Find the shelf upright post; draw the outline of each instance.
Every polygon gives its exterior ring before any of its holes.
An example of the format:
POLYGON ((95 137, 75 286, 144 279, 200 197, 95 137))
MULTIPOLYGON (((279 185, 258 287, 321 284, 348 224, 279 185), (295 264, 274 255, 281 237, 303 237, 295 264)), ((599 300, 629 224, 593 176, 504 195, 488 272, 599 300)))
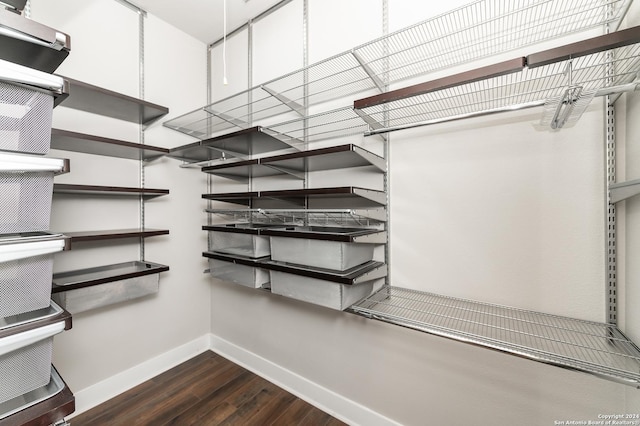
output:
MULTIPOLYGON (((383 157, 386 162, 386 169, 383 175, 383 189, 386 195, 386 204, 385 208, 386 214, 386 220, 383 226, 386 232, 386 243, 384 247, 384 255, 387 266, 387 274, 385 277, 385 284, 390 285, 390 230, 391 225, 390 210, 390 172, 391 168, 390 159, 390 141, 391 135, 387 134, 382 140, 383 148, 383 157)), ((389 87, 389 45, 388 38, 385 38, 383 47, 385 56, 383 77, 384 91, 388 91, 389 87)), ((382 30, 385 37, 389 35, 389 13, 388 0, 382 0, 382 30)), ((389 126, 389 117, 388 106, 384 105, 383 120, 385 128, 389 126)))
MULTIPOLYGON (((144 41, 144 24, 145 14, 138 10, 139 44, 139 96, 141 100, 144 100, 145 75, 144 50, 145 46, 144 41)), ((139 208, 140 218, 139 222, 141 231, 145 229, 145 200, 143 195, 141 194, 139 198, 139 208)), ((139 160, 139 172, 140 188, 145 188, 145 165, 142 156, 139 160)), ((145 126, 141 119, 139 125, 139 144, 145 144, 145 126)), ((139 252, 140 261, 145 261, 145 240, 141 237, 139 242, 140 254, 139 252)))
MULTIPOLYGON (((309 61, 309 27, 308 0, 303 0, 303 53, 303 65, 304 69, 303 74, 303 109, 304 113, 303 126, 303 142, 304 150, 309 150, 309 131, 308 133, 309 122, 308 118, 309 114, 309 103, 308 99, 309 95, 309 91, 308 87, 309 83, 309 75, 308 71, 309 61)), ((308 158, 304 157, 304 167, 305 171, 303 183, 303 188, 307 190, 309 183, 308 158)), ((305 226, 309 224, 309 214, 304 214, 304 224, 305 226)), ((304 198, 304 210, 308 209, 308 199, 304 198)))
POLYGON ((615 108, 609 96, 605 96, 605 103, 606 151, 606 177, 607 181, 605 187, 606 195, 605 199, 606 203, 606 242, 607 264, 606 277, 607 281, 605 293, 607 322, 613 325, 617 324, 617 270, 616 204, 611 202, 609 185, 615 183, 616 163, 615 116, 615 108))
MULTIPOLYGON (((609 94, 605 98, 605 144, 606 148, 605 157, 606 178, 605 187, 606 231, 606 281, 605 295, 606 321, 612 325, 617 326, 617 251, 616 204, 611 202, 610 185, 616 183, 616 157, 615 112, 614 99, 609 94)), ((605 53, 607 86, 613 84, 613 76, 615 76, 614 51, 610 50, 605 53)), ((606 23, 604 32, 609 33, 617 29, 606 23)), ((610 6, 609 13, 614 12, 610 6)))
MULTIPOLYGON (((212 101, 212 81, 211 77, 212 73, 212 53, 213 45, 207 45, 206 58, 206 95, 207 99, 206 101, 207 105, 211 105, 212 101)), ((211 174, 207 174, 206 178, 207 184, 207 193, 213 193, 212 177, 213 178, 211 174)), ((211 114, 207 114, 207 135, 211 134, 211 129, 212 121, 211 114)), ((207 214, 207 225, 211 226, 213 222, 212 219, 211 214, 207 214)), ((211 210, 213 204, 211 200, 207 200, 207 210, 211 210)))
MULTIPOLYGON (((253 43, 253 35, 254 30, 253 19, 250 18, 247 23, 247 56, 248 54, 247 62, 248 66, 247 79, 247 87, 249 88, 253 87, 253 43)), ((253 92, 250 88, 247 92, 247 108, 248 106, 247 115, 248 127, 253 127, 253 109, 252 105, 253 99, 253 92)), ((250 166, 249 171, 247 185, 247 191, 249 192, 253 191, 253 170, 250 166)), ((253 158, 253 149, 250 145, 249 151, 250 157, 253 158)), ((253 201, 252 198, 249 202, 249 209, 253 209, 253 201)), ((249 223, 253 223, 253 215, 249 215, 249 223)))

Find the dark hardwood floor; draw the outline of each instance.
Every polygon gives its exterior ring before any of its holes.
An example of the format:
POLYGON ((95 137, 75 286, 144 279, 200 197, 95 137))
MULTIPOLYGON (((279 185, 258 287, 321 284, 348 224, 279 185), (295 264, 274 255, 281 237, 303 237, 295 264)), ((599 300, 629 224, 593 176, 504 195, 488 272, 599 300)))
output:
POLYGON ((332 426, 345 424, 313 406, 243 368, 212 352, 208 351, 92 409, 69 420, 72 426, 129 425, 278 425, 332 426))

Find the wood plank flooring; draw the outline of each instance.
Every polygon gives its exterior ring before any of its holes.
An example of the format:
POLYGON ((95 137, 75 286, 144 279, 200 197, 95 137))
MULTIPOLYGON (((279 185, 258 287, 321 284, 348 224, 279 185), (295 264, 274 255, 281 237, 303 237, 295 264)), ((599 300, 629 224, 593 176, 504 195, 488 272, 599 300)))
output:
POLYGON ((71 419, 72 426, 128 425, 243 425, 277 425, 336 426, 345 424, 260 377, 212 352, 208 351, 184 363, 94 408, 71 419))

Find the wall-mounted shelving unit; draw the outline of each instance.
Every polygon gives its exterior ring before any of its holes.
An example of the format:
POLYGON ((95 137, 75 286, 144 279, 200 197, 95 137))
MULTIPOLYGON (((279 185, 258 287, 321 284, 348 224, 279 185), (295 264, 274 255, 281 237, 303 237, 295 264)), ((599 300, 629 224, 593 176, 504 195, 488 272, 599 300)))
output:
MULTIPOLYGON (((577 1, 522 3, 499 0, 481 0, 379 39, 167 121, 163 125, 199 139, 221 139, 259 124, 262 132, 290 146, 307 148, 311 142, 355 135, 373 136, 403 129, 536 106, 545 108, 540 127, 554 130, 575 122, 593 97, 619 94, 640 89, 640 27, 616 31, 631 1, 577 1), (488 65, 478 60, 551 40, 557 41, 557 47, 488 65), (564 36, 606 26, 612 33, 563 45, 564 36), (362 97, 351 104, 329 110, 320 108, 326 101, 357 96, 362 97), (422 78, 425 82, 387 92, 389 85, 422 78), (457 72, 443 77, 427 79, 431 73, 455 68, 457 72), (314 114, 304 115, 314 105, 314 114)), ((426 293, 389 285, 380 288, 375 285, 346 307, 342 297, 324 306, 339 307, 360 315, 543 362, 588 373, 640 388, 640 350, 613 324, 600 324, 426 293)), ((349 217, 349 203, 360 196, 352 187, 269 191, 251 191, 244 192, 204 194, 205 199, 243 205, 248 209, 211 208, 206 211, 248 221, 271 224, 292 222, 306 225, 311 209, 320 213, 347 207, 342 217, 349 217), (343 195, 349 201, 343 205, 331 204, 343 195), (331 202, 315 206, 314 197, 331 202)), ((222 155, 181 156, 188 162, 211 162, 202 171, 242 182, 283 172, 301 178, 312 169, 286 165, 277 172, 268 168, 269 158, 252 158, 231 163, 222 155)), ((277 273, 291 273, 294 268, 264 258, 250 259, 210 252, 203 253, 209 259, 277 273)), ((323 305, 326 300, 309 300, 305 295, 317 290, 313 281, 292 290, 289 280, 277 293, 323 305)), ((610 185, 612 204, 637 193, 637 182, 610 185)), ((370 204, 364 209, 386 206, 386 192, 380 191, 364 197, 370 204)), ((250 286, 266 287, 264 273, 254 273, 250 286)), ((219 278, 234 281, 222 264, 209 264, 220 268, 219 278)), ((298 271, 292 274, 298 282, 311 277, 298 271)), ((201 155, 203 143, 190 145, 201 155)), ((258 233, 279 232, 276 226, 258 233)))
MULTIPOLYGON (((159 291, 159 274, 169 270, 168 266, 145 261, 141 249, 141 259, 130 262, 104 265, 100 267, 55 273, 53 287, 56 300, 64 307, 75 313, 141 297, 159 291)), ((72 79, 68 79, 70 96, 64 106, 139 124, 144 127, 168 113, 168 108, 72 79)), ((167 149, 60 129, 51 129, 52 148, 96 155, 139 161, 141 170, 147 164, 169 153, 167 149)), ((142 210, 144 201, 169 194, 169 190, 140 187, 130 187, 70 184, 54 184, 53 193, 84 197, 123 197, 140 201, 142 210)), ((78 244, 112 240, 137 239, 142 246, 144 238, 169 234, 169 230, 145 229, 142 215, 140 228, 126 229, 66 232, 66 247, 68 251, 78 244)))
MULTIPOLYGON (((339 130, 312 130, 311 134, 320 134, 322 139, 343 135, 352 127, 339 123, 344 120, 357 118, 357 114, 347 108, 332 110, 332 117, 322 117, 326 112, 305 118, 301 106, 319 105, 327 101, 359 94, 383 92, 385 84, 392 84, 447 68, 472 63, 477 60, 548 40, 559 39, 569 34, 601 27, 607 23, 615 29, 632 3, 628 0, 602 2, 598 0, 553 2, 543 1, 535 4, 515 3, 504 0, 481 0, 354 48, 348 51, 264 83, 163 123, 167 127, 200 139, 206 139, 235 128, 247 128, 268 118, 279 116, 289 116, 288 123, 296 115, 302 116, 301 122, 315 117, 322 122, 338 125, 339 130)), ((291 129, 274 129, 275 133, 290 134, 291 129)), ((360 120, 357 128, 350 130, 355 134, 359 133, 360 120)), ((375 123, 386 123, 382 119, 375 123)), ((298 136, 289 139, 300 140, 298 136)))

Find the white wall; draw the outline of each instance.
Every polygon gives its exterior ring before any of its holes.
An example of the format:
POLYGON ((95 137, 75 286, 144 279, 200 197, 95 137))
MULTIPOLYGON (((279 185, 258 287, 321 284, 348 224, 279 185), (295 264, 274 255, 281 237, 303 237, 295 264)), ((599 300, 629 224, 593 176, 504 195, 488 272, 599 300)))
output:
MULTIPOLYGON (((596 99, 577 126, 555 133, 536 131, 533 126, 541 117, 541 108, 399 132, 391 134, 391 281, 393 285, 597 321, 605 321, 603 104, 596 99)), ((393 421, 408 425, 437 424, 554 424, 555 420, 597 420, 599 414, 611 412, 637 412, 636 390, 589 376, 365 319, 214 281, 212 288, 212 331, 215 337, 288 370, 382 415, 382 422, 393 421)), ((338 5, 309 1, 309 55, 311 63, 382 34, 382 2, 342 2, 338 5)), ((390 31, 443 12, 443 6, 405 0, 389 0, 390 31)), ((291 13, 286 20, 273 15, 260 20, 260 25, 274 27, 291 25, 291 13)), ((362 418, 347 410, 335 414, 354 423, 362 418)), ((254 53, 256 71, 262 68, 265 54, 254 53)), ((239 63, 248 52, 233 50, 239 63)), ((448 2, 447 8, 457 7, 465 2, 448 2)), ((269 67, 283 67, 275 60, 269 67)))
MULTIPOLYGON (((210 287, 202 272, 206 266, 201 256, 205 240, 200 229, 203 218, 200 194, 205 182, 200 173, 179 169, 177 161, 165 158, 149 164, 145 169, 146 187, 170 189, 170 195, 152 200, 146 206, 146 227, 168 229, 171 235, 146 239, 146 260, 171 266, 170 271, 160 274, 160 291, 156 295, 79 314, 73 316, 73 329, 55 337, 54 363, 77 397, 77 413, 100 401, 92 399, 103 383, 143 363, 207 335, 209 328, 210 304, 210 287)), ((112 0, 96 0, 89 2, 63 0, 54 2, 33 0, 32 18, 71 35, 72 49, 69 58, 58 70, 60 74, 138 98, 138 14, 112 0)), ((206 45, 149 15, 145 20, 145 100, 169 107, 170 114, 151 126, 146 132, 144 143, 169 148, 193 141, 161 126, 162 121, 200 106, 206 102, 206 45)), ((99 229, 135 228, 139 226, 138 200, 110 200, 55 196, 51 229, 62 231, 77 231, 99 229)), ((55 178, 57 182, 128 186, 139 186, 139 165, 137 161, 52 150, 50 155, 71 159, 71 174, 55 178)), ((55 271, 64 271, 139 259, 138 241, 120 241, 80 246, 55 256, 55 271)), ((85 113, 60 106, 54 110, 54 127, 140 143, 138 125, 85 113)))

